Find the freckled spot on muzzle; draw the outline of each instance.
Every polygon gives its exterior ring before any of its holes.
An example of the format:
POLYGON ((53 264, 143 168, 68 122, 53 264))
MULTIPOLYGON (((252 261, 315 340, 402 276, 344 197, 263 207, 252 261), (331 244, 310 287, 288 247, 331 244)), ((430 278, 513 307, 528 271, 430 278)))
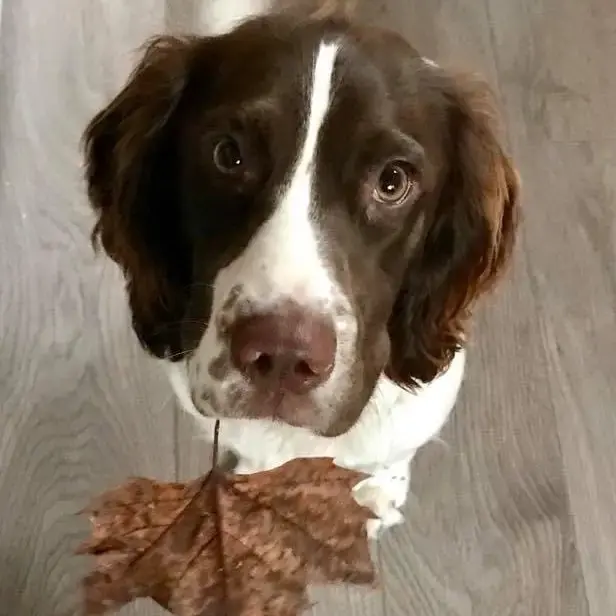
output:
POLYGON ((239 284, 232 287, 228 295, 220 309, 216 318, 216 325, 219 336, 226 336, 234 318, 234 314, 236 306, 243 292, 243 285, 239 284))
POLYGON ((212 360, 208 367, 208 372, 212 379, 219 381, 223 381, 228 375, 230 367, 230 358, 228 350, 224 350, 221 354, 212 360))

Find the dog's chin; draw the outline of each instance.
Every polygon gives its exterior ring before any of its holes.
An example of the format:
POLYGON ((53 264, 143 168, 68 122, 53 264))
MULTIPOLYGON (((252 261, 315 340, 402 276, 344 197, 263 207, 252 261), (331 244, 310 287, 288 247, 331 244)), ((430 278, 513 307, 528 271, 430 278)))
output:
POLYGON ((308 396, 294 394, 290 392, 264 392, 256 390, 251 390, 229 396, 220 396, 215 404, 198 405, 199 410, 208 416, 231 419, 264 420, 304 429, 322 437, 336 437, 346 432, 354 425, 356 418, 350 418, 344 413, 337 413, 335 409, 322 409, 308 396))

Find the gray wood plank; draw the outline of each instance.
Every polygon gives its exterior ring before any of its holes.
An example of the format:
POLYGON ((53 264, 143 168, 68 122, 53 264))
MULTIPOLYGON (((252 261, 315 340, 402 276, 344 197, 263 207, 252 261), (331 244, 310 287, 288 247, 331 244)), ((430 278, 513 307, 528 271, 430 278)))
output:
POLYGON ((527 210, 527 242, 531 256, 530 271, 535 294, 539 300, 540 337, 546 353, 547 387, 554 402, 573 516, 591 614, 598 616, 616 611, 616 521, 613 515, 616 504, 616 462, 612 453, 616 439, 616 359, 613 352, 616 347, 616 139, 616 78, 612 66, 616 51, 616 6, 607 0, 520 2, 518 10, 524 17, 504 26, 511 18, 511 5, 491 0, 502 92, 506 101, 514 146, 522 162, 522 172, 527 180, 527 200, 534 205, 527 210))
POLYGON ((495 39, 495 56, 511 122, 520 138, 542 141, 572 141, 612 139, 616 137, 616 123, 613 119, 613 111, 616 106, 616 76, 613 70, 613 58, 616 52, 615 18, 616 9, 610 0, 594 0, 582 3, 575 0, 518 0, 512 3, 501 0, 487 0, 495 39))
POLYGON ((310 599, 312 603, 311 616, 330 616, 334 613, 343 616, 380 616, 385 614, 385 596, 383 587, 372 589, 357 587, 315 587, 310 590, 310 599))
POLYGON ((495 82, 495 69, 490 32, 486 14, 481 5, 457 0, 441 0, 437 2, 424 2, 420 0, 360 0, 359 13, 367 22, 384 26, 400 33, 423 55, 466 71, 475 70, 486 76, 490 81, 495 82))
MULTIPOLYGON (((94 494, 136 473, 171 478, 174 474, 172 415, 168 407, 169 393, 156 367, 138 350, 130 326, 119 272, 108 260, 94 257, 87 239, 93 220, 84 197, 78 141, 85 123, 124 80, 133 60, 130 50, 163 23, 157 0, 129 8, 128 3, 69 0, 60 9, 55 3, 6 0, 3 7, 0 57, 2 61, 0 113, 0 367, 0 500, 3 504, 0 520, 0 613, 15 616, 64 616, 78 613, 78 583, 88 564, 72 552, 85 535, 88 521, 75 515, 94 494)), ((126 610, 126 614, 161 614, 146 602, 126 610)))
POLYGON ((546 350, 548 371, 546 384, 557 410, 558 433, 563 453, 570 499, 592 615, 611 613, 616 607, 616 592, 612 581, 616 578, 616 523, 612 513, 616 505, 616 463, 612 454, 616 435, 616 398, 614 349, 616 345, 616 297, 614 213, 616 180, 616 144, 607 142, 552 143, 533 141, 519 146, 521 151, 542 161, 541 168, 527 165, 526 173, 535 180, 528 189, 534 202, 545 205, 527 214, 534 228, 527 233, 534 247, 531 273, 536 294, 541 300, 538 316, 541 343, 546 350), (546 233, 552 241, 545 241, 546 233))

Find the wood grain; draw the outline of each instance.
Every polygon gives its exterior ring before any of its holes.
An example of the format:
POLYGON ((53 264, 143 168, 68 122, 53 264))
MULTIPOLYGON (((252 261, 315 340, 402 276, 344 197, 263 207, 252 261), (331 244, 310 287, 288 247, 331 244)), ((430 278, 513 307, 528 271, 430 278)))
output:
POLYGON ((612 453, 616 432, 616 309, 616 118, 616 77, 611 67, 616 47, 616 6, 605 0, 586 2, 544 0, 518 3, 526 18, 503 25, 512 18, 511 5, 490 0, 502 92, 510 118, 512 142, 527 182, 527 251, 532 257, 528 273, 538 306, 537 321, 546 358, 546 387, 554 403, 570 502, 591 615, 598 616, 616 611, 616 520, 612 514, 616 507, 616 461, 612 453), (514 54, 512 48, 514 39, 520 48, 514 54))
MULTIPOLYGON (((605 616, 616 613, 616 460, 613 451, 616 440, 616 129, 616 5, 610 0, 485 0, 480 4, 455 0, 364 0, 364 17, 402 31, 421 52, 445 64, 479 70, 489 78, 503 104, 508 138, 523 177, 525 222, 511 277, 478 313, 469 372, 455 416, 443 435, 444 444, 432 444, 417 456, 407 524, 389 533, 379 548, 382 590, 316 589, 313 616, 605 616)), ((86 122, 122 84, 134 60, 133 50, 149 35, 163 30, 204 32, 201 0, 174 1, 64 0, 61 11, 55 3, 0 0, 0 479, 0 616, 68 616, 78 613, 77 583, 88 564, 71 554, 87 523, 74 515, 93 494, 135 473, 164 478, 200 475, 210 457, 189 419, 175 413, 158 366, 140 351, 132 333, 119 274, 113 263, 94 256, 86 239, 93 220, 84 196, 78 139, 86 122)), ((162 612, 145 601, 122 613, 156 615, 162 612)))

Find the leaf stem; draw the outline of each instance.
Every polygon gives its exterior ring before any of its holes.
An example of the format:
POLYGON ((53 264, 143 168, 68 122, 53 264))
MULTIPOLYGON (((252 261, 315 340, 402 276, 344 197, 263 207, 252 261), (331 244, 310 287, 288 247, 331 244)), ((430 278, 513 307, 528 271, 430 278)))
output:
POLYGON ((212 462, 212 467, 216 468, 218 463, 219 447, 220 420, 216 420, 215 424, 214 433, 213 445, 212 462))

